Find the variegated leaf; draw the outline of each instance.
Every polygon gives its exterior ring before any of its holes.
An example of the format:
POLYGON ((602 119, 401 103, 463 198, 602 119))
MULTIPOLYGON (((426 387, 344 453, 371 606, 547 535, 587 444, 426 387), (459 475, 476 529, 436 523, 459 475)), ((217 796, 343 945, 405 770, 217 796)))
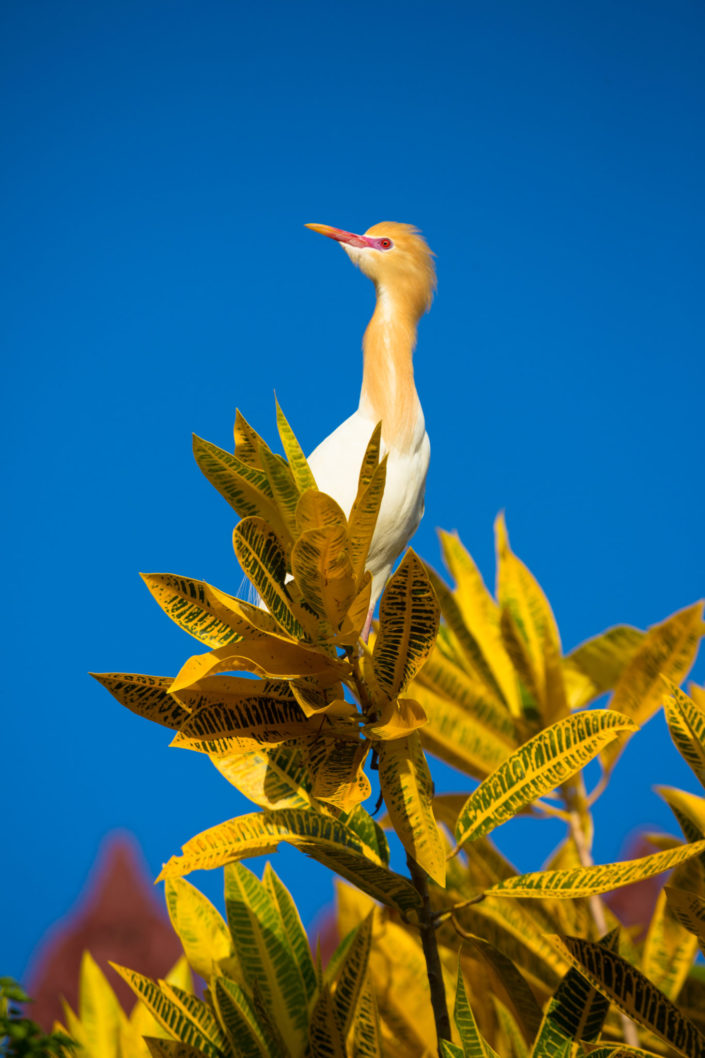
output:
POLYGON ((386 455, 380 462, 381 444, 381 423, 375 427, 363 458, 359 476, 357 493, 350 512, 349 525, 350 555, 354 573, 358 580, 362 575, 379 514, 386 481, 386 455))
POLYGON ((209 978, 214 964, 232 955, 231 939, 224 920, 209 900, 197 889, 183 878, 169 878, 165 885, 165 898, 172 925, 180 940, 190 966, 205 979, 209 978))
POLYGON ((172 1039, 165 1039, 150 1037, 144 1038, 152 1058, 203 1058, 204 1053, 199 1047, 176 1040, 172 1039))
POLYGON ((313 797, 331 804, 345 812, 350 811, 370 796, 371 786, 368 778, 363 769, 370 746, 366 742, 357 740, 343 741, 334 737, 330 737, 324 732, 321 737, 316 738, 307 745, 305 751, 310 772, 314 776, 313 797))
POLYGON ((170 695, 169 690, 173 682, 173 678, 129 673, 89 673, 100 683, 123 705, 136 714, 168 728, 177 729, 189 718, 189 712, 170 695))
POLYGON ((174 1000, 166 996, 155 981, 136 972, 111 962, 110 964, 154 1015, 158 1022, 174 1036, 183 1043, 191 1045, 201 1050, 203 1054, 212 1058, 220 1058, 219 1049, 207 1039, 204 1033, 174 1000))
POLYGON ((347 532, 347 520, 341 507, 332 497, 314 488, 309 488, 302 492, 298 502, 296 514, 296 522, 297 536, 309 530, 330 528, 341 529, 347 532))
POLYGON ((663 678, 669 693, 664 698, 664 707, 668 725, 674 744, 703 786, 705 786, 705 704, 700 705, 685 693, 672 681, 663 678))
MULTIPOLYGON (((142 578, 153 597, 168 616, 181 628, 209 648, 217 648, 230 642, 239 635, 249 630, 248 624, 232 606, 227 603, 229 597, 215 590, 205 582, 170 574, 141 574, 142 578)), ((273 632, 279 630, 275 622, 269 617, 273 632)), ((237 604, 239 600, 232 599, 232 604, 237 604)))
POLYGON ((239 863, 229 863, 225 871, 225 903, 228 923, 243 973, 250 989, 257 985, 261 992, 264 1003, 275 1025, 294 1053, 302 1049, 307 1033, 307 994, 302 975, 287 938, 278 911, 278 904, 252 872, 239 863))
POLYGON ((303 493, 306 489, 316 489, 314 476, 309 466, 303 451, 277 400, 276 405, 276 412, 278 431, 288 463, 299 493, 303 493))
POLYGON ((433 783, 417 732, 413 733, 406 738, 390 741, 381 741, 377 744, 380 783, 386 807, 395 830, 407 852, 439 886, 445 886, 445 849, 432 810, 433 783))
POLYGON ((356 594, 356 584, 349 553, 347 533, 343 525, 304 530, 294 545, 291 558, 292 572, 306 604, 323 620, 328 638, 337 632, 356 594))
POLYGON ((265 446, 261 446, 259 455, 277 508, 281 519, 285 527, 285 534, 280 536, 282 543, 288 548, 291 542, 295 539, 296 531, 296 510, 300 493, 290 467, 282 457, 273 453, 265 446))
POLYGON ((642 643, 645 633, 631 626, 622 625, 611 628, 579 645, 564 658, 564 675, 570 708, 575 709, 583 707, 613 688, 626 665, 642 643))
POLYGON ((670 908, 681 925, 696 938, 701 951, 705 954, 705 899, 702 895, 671 885, 665 885, 664 891, 670 908))
POLYGON ((322 1058, 346 1058, 345 1038, 336 1019, 333 999, 328 988, 324 985, 312 1010, 309 1031, 309 1044, 313 1055, 322 1058))
POLYGON ((314 808, 311 792, 312 780, 300 749, 293 745, 273 746, 266 750, 261 747, 248 753, 234 752, 211 758, 213 764, 228 781, 245 796, 261 807, 269 809, 294 808, 314 808))
POLYGON ((276 874, 268 861, 264 869, 262 881, 276 907, 292 955, 295 961, 308 999, 312 998, 316 989, 316 982, 313 961, 307 936, 302 924, 297 907, 291 895, 276 874))
POLYGON ((202 832, 183 846, 183 856, 173 857, 163 868, 159 878, 179 877, 197 869, 209 869, 252 856, 273 853, 281 841, 292 844, 306 854, 330 867, 382 902, 406 911, 413 911, 419 904, 418 894, 408 880, 386 868, 375 851, 365 844, 355 832, 331 816, 316 811, 295 809, 282 809, 273 811, 247 814, 202 832))
POLYGON ((263 470, 259 457, 259 449, 266 444, 259 434, 249 424, 240 411, 236 408, 236 415, 234 427, 234 435, 235 453, 240 461, 250 466, 263 470))
POLYGON ((241 518, 255 515, 263 518, 278 534, 286 534, 285 525, 272 498, 272 491, 265 472, 258 466, 246 463, 217 446, 195 435, 193 439, 193 451, 197 464, 205 476, 241 518))
POLYGON ((259 1022, 251 1000, 247 993, 237 983, 227 977, 215 976, 210 979, 211 985, 210 990, 219 1021, 226 1032, 234 1053, 243 1058, 270 1058, 272 1052, 267 1039, 259 1022))
POLYGON ((352 1048, 355 1058, 382 1058, 381 1041, 381 1033, 379 1011, 375 994, 370 984, 369 974, 365 973, 357 1014, 354 1023, 354 1031, 352 1048))
MULTIPOLYGON (((599 991, 575 968, 571 967, 564 977, 547 1007, 541 1027, 537 1035, 532 1054, 536 1056, 552 1053, 552 1047, 560 1051, 566 1039, 595 1041, 601 1033, 609 1007, 609 1000, 599 991)), ((601 946, 613 951, 617 950, 619 930, 615 929, 599 941, 601 946)))
POLYGON ((567 899, 589 896, 610 891, 659 874, 671 869, 704 852, 705 841, 699 841, 629 861, 554 871, 540 871, 516 876, 496 883, 486 894, 508 897, 567 899))
POLYGON ((553 937, 555 945, 581 974, 629 1017, 651 1031, 671 1045, 685 1058, 701 1058, 705 1053, 705 1038, 691 1021, 637 969, 617 954, 596 943, 572 937, 553 937))
POLYGON ((440 1051, 439 1051, 441 1058, 464 1058, 465 1054, 463 1047, 450 1041, 442 1039, 439 1042, 440 1051))
MULTIPOLYGON (((662 675, 679 684, 684 679, 693 663, 703 631, 703 603, 697 603, 676 613, 661 623, 650 628, 638 649, 624 668, 615 688, 609 707, 631 717, 639 725, 645 723, 661 704, 663 691, 662 675)), ((622 738, 602 754, 607 768, 613 767, 627 740, 622 738)))
POLYGON ((286 567, 286 555, 280 538, 268 522, 259 517, 248 517, 240 520, 233 533, 233 546, 238 559, 245 573, 258 592, 270 612, 282 629, 294 638, 303 639, 306 633, 292 611, 292 603, 285 585, 286 567))
POLYGON ((489 776, 480 785, 468 799, 458 818, 455 835, 459 845, 482 836, 516 814, 526 805, 554 789, 584 767, 610 741, 623 730, 632 730, 634 723, 621 714, 604 710, 590 710, 564 718, 543 731, 517 750, 489 776))
POLYGON ((460 958, 458 962, 456 996, 454 1010, 454 1016, 455 1022, 466 1058, 497 1058, 496 1053, 482 1036, 478 1027, 468 999, 463 978, 460 958))
POLYGON ((410 681, 422 667, 434 644, 439 622, 439 605, 423 565, 410 548, 400 565, 388 583, 383 595, 380 610, 380 624, 372 655, 374 674, 378 683, 389 698, 394 698, 403 693, 410 681))
MULTIPOLYGON (((512 1015, 520 1029, 524 1038, 528 1041, 532 1040, 537 1033, 542 1017, 540 1008, 529 986, 511 959, 486 939, 469 934, 464 934, 466 944, 470 945, 472 951, 480 957, 489 971, 490 980, 495 979, 503 990, 510 1006, 512 1015)), ((496 995, 497 989, 492 987, 492 993, 496 995)))
POLYGON ((701 840, 705 835, 705 799, 678 789, 660 786, 655 786, 655 790, 666 802, 674 813, 687 840, 691 842, 701 840))
POLYGON ((662 889, 658 896, 645 941, 641 965, 642 972, 669 998, 676 1001, 697 953, 697 939, 681 922, 667 899, 667 893, 662 889))
POLYGON ((225 1036, 214 1015, 210 1006, 192 993, 185 990, 176 985, 168 983, 164 980, 160 980, 158 984, 164 996, 174 1002, 189 1018, 204 1035, 208 1042, 220 1050, 226 1046, 225 1036))
POLYGON ((337 975, 333 1003, 334 1014, 342 1035, 344 1039, 351 1027, 366 978, 367 968, 372 940, 373 911, 355 931, 354 937, 344 956, 337 975))

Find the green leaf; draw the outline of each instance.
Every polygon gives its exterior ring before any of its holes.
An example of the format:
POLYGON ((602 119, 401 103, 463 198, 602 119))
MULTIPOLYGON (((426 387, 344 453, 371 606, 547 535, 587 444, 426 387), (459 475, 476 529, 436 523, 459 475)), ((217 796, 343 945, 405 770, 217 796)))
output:
POLYGON ((262 881, 276 907, 293 957, 295 961, 308 999, 312 998, 316 989, 316 981, 313 961, 308 939, 295 904, 289 892, 278 877, 268 861, 264 869, 262 881))
POLYGON ((264 1032, 258 1021, 251 999, 238 983, 226 977, 215 976, 211 981, 211 993, 219 1022, 224 1028, 235 1054, 244 1058, 271 1058, 271 1051, 264 1032))
POLYGON ((462 1043, 465 1058, 497 1058, 495 1052, 483 1038, 478 1027, 467 996, 459 957, 458 963, 457 984, 454 1012, 455 1023, 462 1043))
POLYGON ((163 677, 130 673, 89 673, 100 683, 123 705, 137 715, 171 729, 177 729, 189 718, 189 712, 168 693, 173 681, 172 677, 163 677))
POLYGON ((464 1049, 460 1046, 448 1040, 440 1040, 440 1052, 441 1058, 464 1058, 465 1054, 464 1049))
POLYGON ((143 1037, 152 1058, 203 1058, 204 1052, 198 1047, 182 1042, 178 1040, 149 1037, 143 1037))
POLYGON ((380 783, 385 803, 395 830, 407 852, 439 886, 445 886, 445 848, 433 814, 432 802, 433 783, 417 732, 413 733, 406 738, 377 743, 380 783))
POLYGON ((308 489, 316 489, 315 479, 300 445, 277 400, 276 402, 276 410, 278 431, 297 489, 301 493, 308 489))
POLYGON ((334 1015, 344 1039, 347 1035, 353 1021, 365 982, 372 940, 373 911, 371 912, 355 931, 354 937, 346 952, 338 972, 333 1000, 334 1015))
POLYGON ((616 953, 596 943, 572 937, 553 937, 556 946, 588 981, 628 1016, 667 1042, 686 1058, 701 1058, 705 1053, 705 1039, 694 1024, 658 989, 639 971, 616 953))
POLYGON ((174 1000, 166 995, 154 980, 111 962, 110 964, 132 989, 161 1025, 180 1041, 200 1049, 203 1053, 211 1058, 220 1058, 219 1049, 207 1039, 204 1033, 174 1000))
POLYGON ((374 676, 388 698, 395 698, 404 692, 410 681, 422 667, 434 645, 439 619, 439 605, 423 565, 410 548, 400 565, 388 583, 383 595, 380 608, 380 624, 372 655, 374 676))
POLYGON ((584 867, 580 866, 564 870, 533 872, 509 878, 494 885, 486 894, 506 897, 572 899, 607 892, 662 873, 673 868, 705 851, 705 840, 667 850, 629 861, 584 867))
POLYGON ((604 710, 589 710, 562 719, 541 732, 517 750, 490 775, 486 778, 468 799, 459 816, 456 828, 458 846, 482 836, 516 814, 526 805, 554 789, 580 770, 623 730, 630 730, 635 726, 630 719, 620 714, 604 710))
POLYGON ((302 1048, 307 1035, 307 993, 299 967, 286 935, 278 911, 278 904, 252 872, 239 863, 229 863, 225 870, 225 901, 228 923, 238 958, 248 986, 252 988, 255 982, 261 991, 264 1003, 279 1031, 295 1052, 302 1048))

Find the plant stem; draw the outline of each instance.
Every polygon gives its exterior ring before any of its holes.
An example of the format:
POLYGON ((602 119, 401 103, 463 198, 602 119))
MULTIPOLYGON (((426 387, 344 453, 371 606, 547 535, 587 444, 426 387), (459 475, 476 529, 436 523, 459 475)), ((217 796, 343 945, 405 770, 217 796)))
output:
MULTIPOLYGON (((562 790, 566 806, 570 813, 570 831, 582 867, 588 867, 594 864, 591 849, 591 843, 584 823, 586 818, 590 822, 589 802, 587 798, 585 786, 582 776, 577 779, 563 785, 562 790)), ((588 898, 591 915, 599 936, 604 936, 608 931, 604 905, 599 895, 595 894, 588 898)), ((625 1044, 638 1048, 639 1042, 637 1029, 631 1019, 623 1013, 619 1012, 625 1044)))
POLYGON ((426 964, 440 1056, 440 1039, 451 1040, 451 1030, 442 971, 436 935, 436 925, 431 905, 427 878, 425 872, 408 854, 407 861, 412 882, 421 898, 422 904, 419 927, 421 939, 426 964))

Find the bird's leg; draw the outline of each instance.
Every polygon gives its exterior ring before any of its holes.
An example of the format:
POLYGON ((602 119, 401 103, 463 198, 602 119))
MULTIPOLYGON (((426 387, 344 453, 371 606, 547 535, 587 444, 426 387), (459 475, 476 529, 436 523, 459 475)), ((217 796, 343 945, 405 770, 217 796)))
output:
POLYGON ((364 643, 367 643, 369 638, 373 616, 374 608, 371 608, 368 612, 366 620, 360 637, 364 643))

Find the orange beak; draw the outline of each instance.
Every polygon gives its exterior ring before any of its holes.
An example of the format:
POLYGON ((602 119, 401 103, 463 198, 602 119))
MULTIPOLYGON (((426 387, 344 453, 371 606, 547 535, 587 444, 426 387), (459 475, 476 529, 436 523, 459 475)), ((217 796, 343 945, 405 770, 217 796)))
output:
POLYGON ((352 246, 360 248, 365 248, 374 245, 373 241, 365 236, 352 233, 333 227, 326 225, 309 223, 304 226, 310 229, 342 243, 346 243, 352 246))

